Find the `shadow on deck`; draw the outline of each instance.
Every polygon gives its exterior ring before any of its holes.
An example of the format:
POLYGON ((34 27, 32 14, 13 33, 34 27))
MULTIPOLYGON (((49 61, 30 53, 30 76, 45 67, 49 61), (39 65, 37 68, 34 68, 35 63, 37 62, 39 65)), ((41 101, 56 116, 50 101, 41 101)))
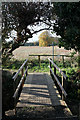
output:
POLYGON ((61 98, 61 96, 60 96, 58 91, 52 79, 49 74, 43 73, 33 73, 35 74, 31 73, 33 74, 29 74, 26 79, 23 89, 20 96, 19 101, 17 104, 16 108, 17 112, 16 116, 14 116, 14 118, 15 120, 20 119, 22 120, 24 117, 24 120, 26 119, 29 120, 35 119, 36 120, 42 119, 42 120, 46 119, 47 120, 77 120, 77 119, 75 116, 73 119, 72 114, 67 105, 61 98))

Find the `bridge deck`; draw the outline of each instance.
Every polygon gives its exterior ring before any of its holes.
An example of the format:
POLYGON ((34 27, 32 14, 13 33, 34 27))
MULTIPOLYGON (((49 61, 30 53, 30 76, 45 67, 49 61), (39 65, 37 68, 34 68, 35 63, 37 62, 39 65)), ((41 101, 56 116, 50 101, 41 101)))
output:
POLYGON ((26 80, 21 94, 19 99, 20 101, 19 103, 18 101, 17 108, 32 106, 65 106, 67 113, 68 111, 70 115, 72 115, 68 107, 67 108, 67 103, 66 105, 65 101, 62 101, 58 91, 51 77, 50 76, 50 75, 43 73, 36 73, 32 74, 29 74, 26 80))
MULTIPOLYGON (((11 118, 10 120, 13 120, 13 118, 16 120, 34 120, 32 119, 39 120, 37 119, 45 120, 43 119, 50 120, 77 120, 79 119, 75 116, 73 116, 66 103, 64 102, 66 101, 62 101, 60 96, 54 83, 50 76, 50 75, 43 73, 37 73, 33 74, 29 74, 26 80, 21 94, 19 100, 21 100, 17 103, 16 112, 16 116, 14 113, 15 111, 10 112, 10 111, 5 114, 12 117, 11 118)), ((5 119, 8 120, 9 120, 9 118, 5 119)))

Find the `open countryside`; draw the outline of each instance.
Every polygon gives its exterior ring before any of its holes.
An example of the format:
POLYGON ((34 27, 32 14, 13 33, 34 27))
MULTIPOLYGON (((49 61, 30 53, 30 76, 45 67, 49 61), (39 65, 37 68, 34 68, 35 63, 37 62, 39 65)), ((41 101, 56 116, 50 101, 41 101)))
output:
MULTIPOLYGON (((30 58, 28 59, 32 58, 36 58, 37 60, 37 57, 32 57, 34 56, 30 57, 28 56, 30 55, 52 55, 53 54, 53 50, 52 46, 50 47, 46 47, 32 46, 22 46, 18 48, 13 52, 13 54, 15 59, 20 60, 25 60, 26 58, 30 58)), ((60 49, 58 46, 54 46, 54 54, 57 55, 71 55, 72 52, 74 52, 74 50, 67 50, 62 47, 60 49)), ((45 56, 47 57, 42 56, 41 59, 47 59, 48 57, 49 56, 45 56)), ((57 59, 57 57, 54 58, 57 59)), ((58 58, 59 60, 59 57, 58 58)))

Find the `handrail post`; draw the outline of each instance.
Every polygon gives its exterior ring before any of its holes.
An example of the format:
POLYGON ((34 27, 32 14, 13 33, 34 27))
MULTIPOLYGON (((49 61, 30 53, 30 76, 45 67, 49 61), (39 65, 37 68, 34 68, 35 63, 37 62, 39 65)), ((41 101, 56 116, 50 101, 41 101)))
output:
MULTIPOLYGON (((56 67, 54 65, 54 73, 56 76, 56 67)), ((54 80, 55 82, 55 79, 54 80)))
POLYGON ((27 69, 26 76, 27 78, 28 72, 28 68, 27 70, 28 63, 26 63, 25 66, 25 71, 27 69))
MULTIPOLYGON (((64 89, 64 78, 62 74, 62 86, 64 89)), ((64 95, 62 91, 62 97, 61 95, 62 99, 63 101, 64 99, 64 95)))
MULTIPOLYGON (((51 61, 49 61, 50 68, 52 68, 51 63, 51 61)), ((50 71, 50 75, 52 75, 51 70, 50 71)), ((51 57, 50 60, 52 60, 51 57)))
POLYGON ((54 65, 54 73, 56 76, 56 67, 54 65))
MULTIPOLYGON (((14 112, 16 116, 16 99, 14 98, 13 98, 14 110, 15 112, 14 112)), ((13 88, 15 94, 16 86, 15 82, 16 82, 12 77, 13 83, 13 88)))
MULTIPOLYGON (((24 68, 22 68, 21 73, 22 77, 24 74, 24 68)), ((23 79, 22 86, 23 88, 24 82, 24 81, 23 79)))
MULTIPOLYGON (((66 79, 64 79, 63 73, 62 75, 62 86, 66 91, 66 79)), ((62 92, 62 100, 65 100, 64 94, 62 92)), ((62 72, 66 74, 66 71, 64 71, 62 72)))

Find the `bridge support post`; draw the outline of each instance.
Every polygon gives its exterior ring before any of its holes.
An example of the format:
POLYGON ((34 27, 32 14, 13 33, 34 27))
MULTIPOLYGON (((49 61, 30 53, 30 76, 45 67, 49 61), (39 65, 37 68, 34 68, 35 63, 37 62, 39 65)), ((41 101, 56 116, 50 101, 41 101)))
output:
MULTIPOLYGON (((62 74, 62 86, 66 91, 66 81, 63 76, 62 74)), ((66 100, 65 99, 63 92, 62 93, 62 100, 66 100)), ((66 75, 66 71, 62 71, 65 73, 66 75)))
POLYGON ((28 68, 27 70, 28 64, 29 63, 26 63, 25 67, 25 71, 27 69, 26 76, 27 78, 28 72, 28 68))
MULTIPOLYGON (((51 65, 51 61, 49 61, 50 68, 52 68, 51 65)), ((50 75, 52 76, 51 69, 50 71, 50 75)), ((52 60, 51 57, 50 60, 52 60)))
POLYGON ((54 66, 54 73, 56 76, 56 68, 54 66))
MULTIPOLYGON (((23 68, 21 72, 22 76, 24 75, 24 70, 23 68)), ((24 79, 23 78, 22 86, 23 88, 24 83, 24 79)))
MULTIPOLYGON (((56 67, 54 65, 54 73, 56 76, 56 67)), ((54 80, 56 83, 55 77, 54 80)))
MULTIPOLYGON (((62 86, 64 89, 64 78, 62 74, 62 86)), ((66 99, 64 97, 63 91, 62 93, 62 100, 66 99)))

